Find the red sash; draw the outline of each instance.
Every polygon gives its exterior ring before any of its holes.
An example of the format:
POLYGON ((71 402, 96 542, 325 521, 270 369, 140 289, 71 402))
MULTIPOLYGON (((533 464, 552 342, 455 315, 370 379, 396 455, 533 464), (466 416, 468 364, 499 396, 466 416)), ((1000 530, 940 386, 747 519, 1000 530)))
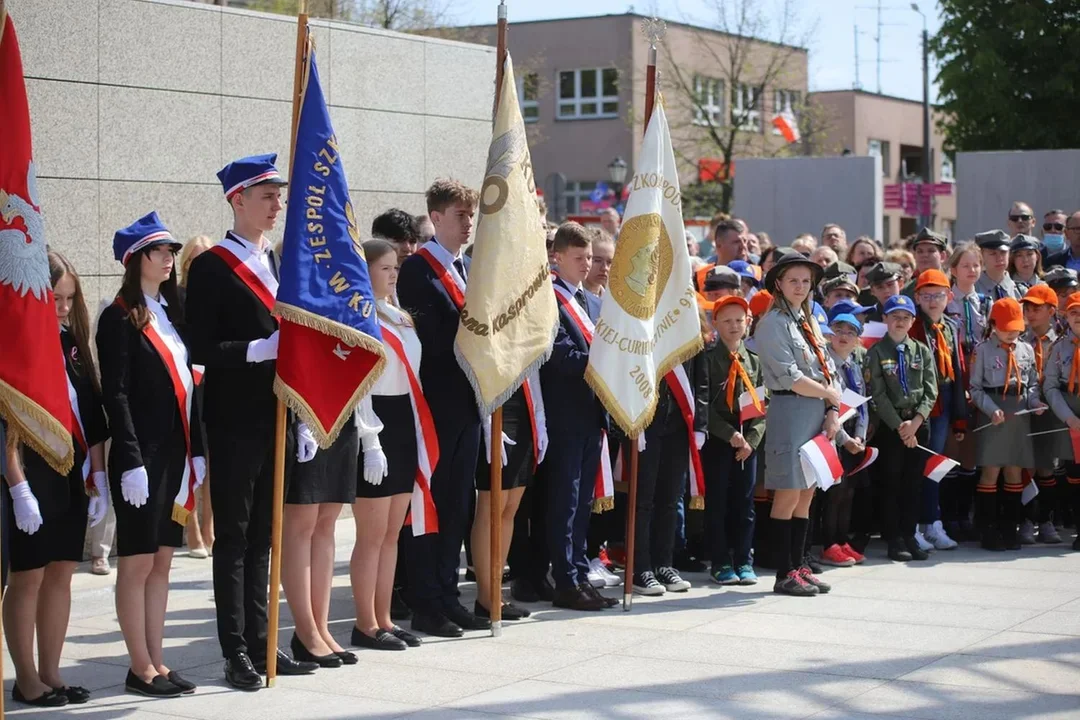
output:
POLYGON ((571 292, 558 283, 553 283, 557 299, 560 304, 568 313, 584 337, 587 344, 591 346, 595 327, 583 308, 579 305, 571 292))
POLYGON ((533 470, 535 471, 539 463, 539 425, 534 398, 534 391, 531 377, 527 377, 522 386, 532 429, 533 459, 533 470))
POLYGON ((68 395, 73 417, 72 428, 72 436, 78 446, 84 454, 84 459, 80 469, 85 490, 88 496, 97 496, 97 489, 91 479, 90 453, 79 409, 77 393, 65 369, 65 378, 67 382, 68 395))
POLYGON ((418 466, 406 524, 411 524, 414 537, 438 531, 437 513, 430 488, 430 482, 433 471, 439 460, 439 448, 435 425, 415 370, 410 363, 398 329, 380 319, 384 344, 393 351, 406 370, 410 389, 409 395, 412 406, 416 433, 418 466))
MULTIPOLYGON (((194 383, 191 373, 187 365, 179 362, 156 328, 154 314, 150 312, 152 320, 143 327, 142 332, 157 352, 165 366, 173 386, 174 394, 180 413, 186 449, 185 465, 179 491, 175 499, 171 519, 181 525, 186 525, 188 519, 195 506, 194 486, 196 475, 193 464, 190 427, 191 405, 194 383)), ((127 312, 128 308, 121 298, 117 296, 115 303, 127 312)))
POLYGON ((416 254, 423 258, 430 266, 459 311, 464 308, 465 300, 463 289, 456 284, 455 277, 451 276, 449 269, 429 250, 427 244, 418 249, 416 254))
POLYGON ((689 438, 689 449, 690 461, 689 465, 690 479, 691 509, 700 509, 704 507, 705 481, 700 454, 695 442, 694 431, 694 411, 693 394, 686 371, 681 364, 676 366, 664 376, 673 397, 678 405, 686 425, 689 438))
POLYGON ((260 268, 253 268, 252 263, 258 264, 258 260, 249 255, 250 262, 242 258, 237 252, 247 250, 230 238, 226 238, 208 250, 221 258, 237 276, 265 306, 268 312, 272 312, 274 307, 277 288, 277 283, 269 272, 262 273, 265 277, 260 276, 260 268), (233 245, 240 247, 238 251, 233 245))

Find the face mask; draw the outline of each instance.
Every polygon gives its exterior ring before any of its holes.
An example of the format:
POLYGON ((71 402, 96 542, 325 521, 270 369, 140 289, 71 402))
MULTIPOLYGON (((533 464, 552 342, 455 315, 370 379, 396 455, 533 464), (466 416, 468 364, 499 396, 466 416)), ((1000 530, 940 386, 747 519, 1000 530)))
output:
POLYGON ((1045 234, 1043 237, 1043 242, 1048 252, 1052 253, 1061 251, 1065 245, 1065 240, 1064 235, 1058 234, 1045 234))

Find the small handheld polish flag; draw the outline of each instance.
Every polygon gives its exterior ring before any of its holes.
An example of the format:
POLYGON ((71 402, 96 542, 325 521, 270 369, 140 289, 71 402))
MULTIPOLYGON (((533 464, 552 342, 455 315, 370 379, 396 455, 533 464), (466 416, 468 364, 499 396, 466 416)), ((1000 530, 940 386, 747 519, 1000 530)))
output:
POLYGON ((865 469, 874 463, 880 454, 878 448, 866 447, 864 456, 859 464, 849 472, 849 475, 853 475, 865 469))
POLYGON ((869 349, 877 342, 887 334, 887 327, 884 322, 873 321, 865 323, 860 339, 862 344, 865 349, 869 349))
POLYGON ((1025 471, 1023 478, 1023 487, 1021 495, 1022 504, 1027 505, 1036 498, 1039 493, 1038 484, 1034 479, 1030 472, 1025 471))
POLYGON ((826 490, 840 481, 843 475, 843 469, 834 443, 823 434, 819 434, 799 448, 799 453, 802 467, 807 480, 807 489, 816 485, 822 489, 826 490))
POLYGON ((754 390, 756 397, 748 390, 743 392, 740 396, 739 400, 740 410, 740 422, 745 423, 753 419, 765 416, 767 411, 764 401, 766 389, 762 386, 754 390))
POLYGON ((862 396, 855 392, 849 389, 844 389, 841 395, 841 402, 839 410, 839 421, 842 424, 853 418, 859 407, 868 402, 870 398, 862 396))
POLYGON ((922 449, 929 455, 924 470, 924 475, 933 481, 940 483, 943 478, 954 468, 958 466, 958 462, 940 454, 934 453, 926 448, 919 446, 922 449))

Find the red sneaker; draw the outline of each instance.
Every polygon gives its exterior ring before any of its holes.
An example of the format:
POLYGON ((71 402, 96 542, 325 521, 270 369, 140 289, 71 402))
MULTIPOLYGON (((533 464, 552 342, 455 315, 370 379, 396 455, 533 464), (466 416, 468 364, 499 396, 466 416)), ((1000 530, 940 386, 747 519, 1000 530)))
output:
POLYGON ((606 546, 600 549, 598 554, 598 558, 603 565, 610 571, 615 567, 609 558, 608 555, 606 546))
POLYGON ((817 588, 820 594, 826 594, 831 590, 831 586, 814 575, 808 567, 802 565, 797 571, 802 580, 811 585, 817 588))
POLYGON ((854 550, 849 543, 845 543, 841 548, 843 552, 855 561, 855 564, 862 564, 865 559, 864 555, 854 550))
POLYGON ((837 544, 832 544, 823 551, 820 558, 820 564, 837 567, 850 567, 856 564, 855 559, 845 553, 842 547, 837 544))

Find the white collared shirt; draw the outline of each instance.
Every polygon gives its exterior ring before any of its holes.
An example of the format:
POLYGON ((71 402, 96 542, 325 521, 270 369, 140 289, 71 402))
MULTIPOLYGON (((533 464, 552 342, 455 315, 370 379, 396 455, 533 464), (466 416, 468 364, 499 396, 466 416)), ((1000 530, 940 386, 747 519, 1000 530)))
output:
POLYGON ((269 242, 264 241, 264 245, 260 246, 244 238, 234 231, 229 231, 229 236, 239 244, 246 250, 258 259, 261 264, 273 274, 273 270, 269 256, 272 248, 269 242))
POLYGON ((144 299, 148 310, 152 313, 155 326, 163 340, 173 353, 174 357, 183 357, 185 366, 188 361, 188 352, 185 344, 174 326, 169 319, 164 309, 168 304, 164 297, 156 299, 144 293, 144 299))
MULTIPOLYGON (((387 361, 382 374, 373 386, 372 394, 383 396, 405 395, 410 392, 407 370, 394 351, 387 346, 386 351, 387 361)), ((384 298, 377 302, 379 312, 388 317, 402 339, 402 346, 413 367, 419 369, 422 353, 421 344, 412 323, 407 324, 401 311, 388 303, 384 298)))

